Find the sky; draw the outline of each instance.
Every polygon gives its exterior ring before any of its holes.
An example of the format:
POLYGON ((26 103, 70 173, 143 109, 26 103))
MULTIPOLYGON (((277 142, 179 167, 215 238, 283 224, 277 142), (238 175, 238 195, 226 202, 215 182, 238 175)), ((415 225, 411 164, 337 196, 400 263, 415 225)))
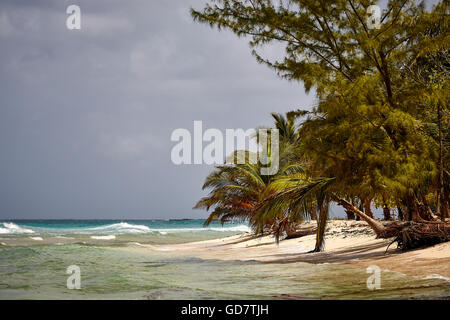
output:
MULTIPOLYGON (((202 120, 204 128, 233 129, 272 125, 270 112, 284 112, 313 105, 315 96, 305 94, 302 84, 282 80, 271 70, 255 61, 246 39, 193 22, 188 11, 190 7, 201 9, 206 0, 95 0, 42 0, 38 1, 1 0, 0 8, 0 219, 140 219, 205 218, 207 211, 191 210, 196 201, 207 193, 200 189, 206 176, 212 169, 211 165, 175 165, 171 160, 171 150, 176 143, 169 138, 176 128, 185 128, 193 132, 193 120, 202 120), (81 8, 81 30, 68 30, 66 8, 74 3, 81 8)), ((264 51, 267 56, 276 56, 281 48, 273 47, 264 51)))
MULTIPOLYGON (((193 132, 194 120, 202 120, 204 129, 248 129, 272 124, 270 112, 282 113, 299 108, 306 109, 314 104, 314 94, 306 94, 302 85, 281 79, 271 70, 255 61, 246 39, 193 22, 188 11, 190 7, 201 9, 207 0, 1 0, 0 8, 0 219, 140 219, 205 218, 208 212, 192 209, 196 201, 207 194, 201 187, 206 176, 214 168, 210 165, 175 165, 171 159, 171 151, 176 143, 170 140, 172 132, 181 127, 193 132), (66 27, 67 7, 74 4, 81 8, 81 30, 70 30, 66 27)), ((274 46, 263 51, 266 57, 278 57, 282 48, 274 46)), ((342 210, 332 207, 332 214, 342 215, 342 210)))

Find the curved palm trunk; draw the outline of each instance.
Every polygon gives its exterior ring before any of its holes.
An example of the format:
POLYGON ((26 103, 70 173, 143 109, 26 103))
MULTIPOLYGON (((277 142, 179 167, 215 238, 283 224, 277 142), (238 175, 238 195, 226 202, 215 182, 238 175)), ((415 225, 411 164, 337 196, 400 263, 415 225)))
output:
POLYGON ((367 222, 372 229, 373 229, 377 236, 379 236, 385 232, 386 230, 385 226, 376 220, 371 217, 370 217, 347 201, 343 199, 339 198, 336 199, 336 200, 338 204, 342 206, 347 210, 351 211, 354 213, 363 220, 367 222))

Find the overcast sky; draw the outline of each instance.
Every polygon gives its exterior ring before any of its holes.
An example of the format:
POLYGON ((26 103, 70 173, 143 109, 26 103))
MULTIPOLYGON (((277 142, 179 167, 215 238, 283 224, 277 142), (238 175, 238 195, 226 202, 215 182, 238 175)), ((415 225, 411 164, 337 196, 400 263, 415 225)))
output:
POLYGON ((206 193, 201 190, 202 182, 213 167, 206 165, 173 165, 169 154, 175 143, 170 140, 171 132, 177 128, 193 130, 193 120, 202 120, 204 128, 232 129, 271 125, 270 112, 284 112, 313 103, 313 96, 305 95, 302 84, 283 81, 266 67, 256 63, 245 39, 240 39, 228 32, 219 32, 193 22, 189 14, 189 7, 201 8, 204 0, 63 1, 59 0, 37 1, 1 0, 0 8, 0 218, 141 218, 204 218, 208 213, 191 209, 197 200, 206 193), (81 7, 81 30, 67 30, 66 25, 66 7, 75 3, 81 7))
MULTIPOLYGON (((208 213, 190 209, 205 192, 200 189, 212 167, 207 165, 174 165, 169 155, 175 143, 170 140, 171 133, 179 127, 193 131, 193 120, 202 120, 204 128, 233 129, 242 128, 247 129, 271 124, 270 112, 285 112, 299 107, 312 106, 314 95, 306 95, 301 84, 288 82, 277 77, 273 71, 257 63, 251 55, 246 39, 240 39, 228 32, 219 32, 193 22, 189 14, 189 7, 201 8, 206 0, 27 0, 0 0, 0 219, 23 218, 101 218, 123 219, 140 218, 204 218, 208 213), (81 30, 68 30, 66 8, 73 3, 81 7, 81 30)), ((276 55, 280 48, 266 50, 266 55, 276 55)))
MULTIPOLYGON (((213 167, 206 165, 174 165, 169 155, 175 143, 170 140, 171 133, 178 128, 185 128, 192 132, 194 120, 203 120, 203 128, 233 129, 242 128, 246 129, 272 124, 270 112, 283 112, 314 104, 313 94, 306 95, 301 84, 288 82, 277 77, 273 71, 257 63, 251 55, 247 40, 194 23, 189 14, 189 6, 200 9, 207 0, 27 0, 0 0, 0 219, 16 218, 110 218, 114 219, 149 218, 204 218, 208 213, 191 209, 197 200, 206 194, 201 189, 202 183, 213 167), (73 3, 81 7, 81 30, 68 30, 66 8, 73 3)), ((266 55, 276 55, 280 48, 266 49, 266 55)))

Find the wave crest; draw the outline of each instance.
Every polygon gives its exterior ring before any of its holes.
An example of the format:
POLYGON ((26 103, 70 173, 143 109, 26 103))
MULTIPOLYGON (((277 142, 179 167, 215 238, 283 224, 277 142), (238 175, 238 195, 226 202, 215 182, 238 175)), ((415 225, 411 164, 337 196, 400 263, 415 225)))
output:
POLYGON ((132 224, 125 222, 121 222, 108 225, 91 228, 84 229, 83 232, 93 233, 100 234, 137 234, 150 233, 155 232, 161 235, 165 235, 169 233, 192 232, 212 231, 219 232, 248 232, 252 230, 246 225, 239 225, 227 227, 211 227, 175 228, 150 228, 144 225, 132 224))
POLYGON ((119 222, 121 223, 116 223, 114 224, 97 227, 85 229, 87 231, 93 231, 97 233, 142 233, 151 232, 151 229, 144 225, 139 225, 131 224, 124 222, 119 222))
POLYGON ((3 227, 0 226, 0 234, 17 234, 34 233, 34 231, 30 229, 23 228, 19 226, 16 224, 9 222, 4 222, 2 223, 3 227))
POLYGON ((156 227, 152 228, 148 226, 139 224, 134 224, 126 222, 121 222, 98 226, 89 226, 78 228, 54 228, 46 226, 47 227, 34 227, 34 230, 28 229, 11 222, 0 223, 0 234, 30 234, 34 233, 43 234, 57 234, 57 237, 63 238, 63 235, 69 234, 90 235, 106 235, 129 234, 142 234, 153 233, 164 236, 170 234, 176 233, 199 232, 248 232, 252 230, 246 225, 242 224, 236 225, 200 227, 202 226, 175 226, 171 228, 170 226, 164 227, 156 227))

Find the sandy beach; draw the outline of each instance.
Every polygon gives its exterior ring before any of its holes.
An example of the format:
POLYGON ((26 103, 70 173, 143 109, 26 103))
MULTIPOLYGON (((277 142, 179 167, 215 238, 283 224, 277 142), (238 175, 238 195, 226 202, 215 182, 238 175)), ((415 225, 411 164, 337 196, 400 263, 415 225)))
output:
MULTIPOLYGON (((376 265, 382 268, 412 276, 422 276, 439 275, 450 279, 450 242, 444 243, 430 247, 403 252, 393 244, 386 250, 391 241, 384 239, 376 239, 375 235, 365 222, 344 220, 332 220, 327 225, 325 251, 318 253, 307 253, 314 248, 315 240, 315 234, 293 239, 283 240, 277 245, 272 236, 256 237, 249 233, 213 240, 170 245, 164 245, 154 246, 152 250, 169 251, 173 254, 194 256, 204 259, 256 261, 279 263, 304 262, 317 264, 322 263, 330 263, 343 264, 358 268, 365 268, 370 265, 376 265)), ((306 226, 315 224, 315 222, 306 222, 306 226)))

